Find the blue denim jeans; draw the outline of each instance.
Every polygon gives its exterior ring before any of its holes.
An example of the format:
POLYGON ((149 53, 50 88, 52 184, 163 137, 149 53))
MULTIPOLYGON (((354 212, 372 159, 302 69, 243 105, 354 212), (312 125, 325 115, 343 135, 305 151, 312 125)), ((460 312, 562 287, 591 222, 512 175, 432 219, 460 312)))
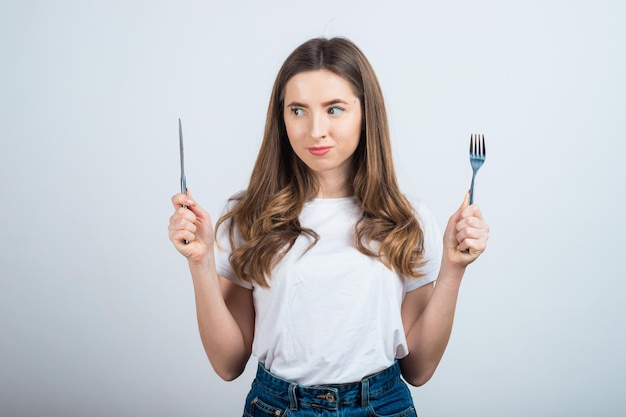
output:
POLYGON ((417 417, 409 389, 400 376, 400 369, 397 362, 391 367, 376 374, 364 378, 359 382, 344 384, 313 386, 303 386, 272 374, 259 363, 256 377, 246 400, 243 417, 331 417, 417 417))

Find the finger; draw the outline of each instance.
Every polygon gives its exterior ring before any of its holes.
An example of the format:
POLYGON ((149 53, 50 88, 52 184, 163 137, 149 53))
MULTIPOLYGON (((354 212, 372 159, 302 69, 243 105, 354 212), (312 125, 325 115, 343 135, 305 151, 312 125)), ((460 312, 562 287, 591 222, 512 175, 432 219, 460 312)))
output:
POLYGON ((468 241, 475 241, 486 240, 488 233, 488 226, 482 220, 475 217, 472 217, 463 219, 457 223, 456 235, 455 236, 456 240, 459 244, 466 243, 470 246, 476 247, 480 247, 483 245, 470 245, 468 241))
POLYGON ((459 242, 458 246, 459 250, 463 250, 469 247, 471 251, 480 253, 485 250, 488 237, 488 231, 485 229, 465 228, 457 233, 456 237, 458 242, 459 242))
POLYGON ((185 230, 195 234, 197 231, 197 227, 195 223, 187 218, 176 217, 171 220, 168 229, 172 231, 185 230))
POLYGON ((169 235, 170 239, 175 245, 183 247, 187 245, 188 243, 196 240, 196 235, 189 230, 181 229, 176 230, 170 230, 169 235))
POLYGON ((480 229, 471 228, 471 227, 460 229, 456 235, 457 240, 459 243, 465 241, 463 240, 472 239, 479 239, 482 235, 482 233, 480 229))
POLYGON ((460 219, 456 225, 456 230, 459 231, 469 228, 480 229, 484 229, 485 225, 483 220, 477 217, 472 216, 470 217, 465 217, 460 219))
POLYGON ((474 240, 469 238, 459 238, 458 242, 459 242, 456 248, 459 251, 466 255, 474 255, 475 253, 475 247, 474 240))
POLYGON ((481 238, 479 239, 464 239, 457 247, 458 250, 462 252, 469 251, 468 253, 476 257, 486 250, 486 239, 481 238))
POLYGON ((189 210, 182 208, 180 208, 171 218, 168 226, 168 230, 173 233, 180 231, 186 231, 192 234, 196 234, 198 230, 198 226, 196 222, 196 215, 189 210))
POLYGON ((475 239, 477 240, 482 239, 486 241, 488 239, 489 231, 489 226, 483 221, 477 218, 473 217, 460 221, 457 225, 457 241, 460 242, 465 239, 475 239))
POLYGON ((469 218, 474 217, 479 219, 482 220, 483 218, 482 214, 478 205, 473 204, 469 206, 464 208, 461 215, 461 218, 469 218))
POLYGON ((176 193, 171 199, 173 206, 176 208, 184 206, 191 207, 189 206, 193 206, 196 204, 194 200, 190 196, 180 193, 176 193))
POLYGON ((207 223, 211 224, 211 219, 209 214, 202 207, 196 203, 194 199, 188 196, 189 199, 186 208, 193 213, 197 217, 194 221, 198 221, 207 223))
POLYGON ((179 222, 182 220, 186 220, 187 222, 194 223, 196 222, 197 216, 190 210, 186 208, 182 207, 178 207, 174 213, 170 218, 170 224, 174 224, 179 222))
POLYGON ((183 207, 178 207, 175 212, 170 218, 168 229, 170 232, 172 241, 175 242, 179 239, 179 236, 171 235, 183 231, 185 231, 194 235, 197 231, 196 219, 197 219, 196 215, 191 211, 183 207))
POLYGON ((475 205, 472 205, 474 211, 473 212, 473 216, 479 218, 479 219, 483 219, 483 217, 480 209, 479 206, 474 204, 475 205))

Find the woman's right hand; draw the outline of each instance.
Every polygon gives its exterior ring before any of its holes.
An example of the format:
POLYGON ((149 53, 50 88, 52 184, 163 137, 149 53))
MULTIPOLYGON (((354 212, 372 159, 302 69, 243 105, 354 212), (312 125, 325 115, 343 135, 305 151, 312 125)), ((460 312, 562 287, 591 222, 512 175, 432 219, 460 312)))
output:
POLYGON ((175 210, 174 214, 170 217, 169 228, 169 238, 179 252, 191 262, 202 262, 206 257, 214 249, 214 233, 210 216, 192 199, 190 194, 185 194, 179 193, 173 196, 171 200, 175 210))

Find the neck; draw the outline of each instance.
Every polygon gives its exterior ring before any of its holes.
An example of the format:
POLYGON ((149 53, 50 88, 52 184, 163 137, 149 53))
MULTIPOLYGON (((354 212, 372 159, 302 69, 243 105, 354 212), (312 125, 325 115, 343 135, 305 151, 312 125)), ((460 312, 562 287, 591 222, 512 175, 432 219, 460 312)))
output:
POLYGON ((318 177, 318 189, 316 194, 316 198, 338 198, 347 197, 353 195, 352 186, 344 179, 339 180, 336 178, 331 179, 327 178, 322 178, 318 177))

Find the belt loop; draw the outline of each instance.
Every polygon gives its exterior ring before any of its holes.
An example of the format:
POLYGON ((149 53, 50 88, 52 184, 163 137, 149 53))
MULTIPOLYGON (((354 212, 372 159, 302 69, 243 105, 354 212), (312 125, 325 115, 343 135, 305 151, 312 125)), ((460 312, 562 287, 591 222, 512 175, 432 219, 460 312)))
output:
POLYGON ((295 391, 297 387, 297 383, 291 383, 288 390, 290 406, 290 410, 294 411, 298 409, 298 405, 295 391))
POLYGON ((361 383, 361 408, 365 408, 369 407, 369 380, 368 378, 364 378, 361 383))

